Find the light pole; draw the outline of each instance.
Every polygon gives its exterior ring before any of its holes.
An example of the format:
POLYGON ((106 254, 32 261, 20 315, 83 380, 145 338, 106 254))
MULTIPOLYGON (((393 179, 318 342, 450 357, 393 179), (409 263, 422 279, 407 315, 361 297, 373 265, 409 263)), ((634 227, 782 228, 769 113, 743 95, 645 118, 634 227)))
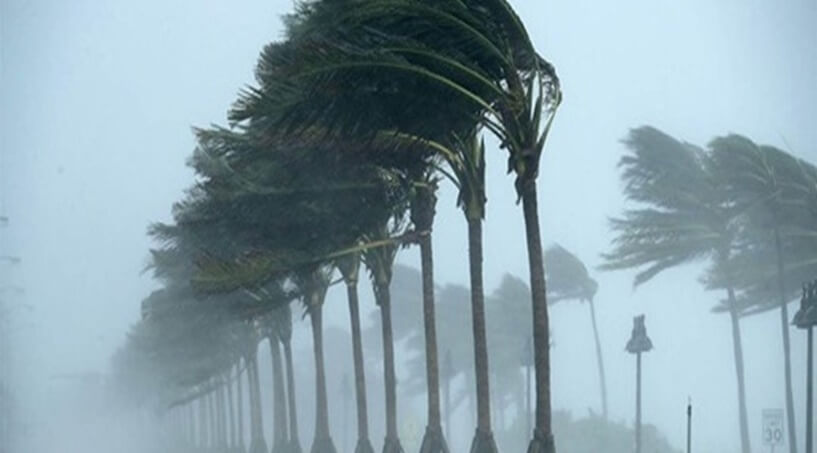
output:
POLYGON ((691 431, 692 425, 691 427, 692 417, 692 407, 691 398, 688 399, 687 414, 687 436, 686 449, 686 453, 691 453, 691 431))
POLYGON ((635 354, 637 358, 636 383, 636 411, 635 434, 635 453, 641 453, 641 356, 643 352, 650 351, 653 346, 651 341, 647 334, 644 321, 645 315, 634 316, 634 325, 631 334, 631 338, 627 341, 626 349, 629 353, 635 354))
POLYGON ((813 414, 813 334, 814 326, 817 325, 817 279, 803 287, 800 309, 795 314, 792 323, 798 328, 807 330, 807 375, 806 420, 806 453, 813 453, 813 429, 814 425, 813 414))

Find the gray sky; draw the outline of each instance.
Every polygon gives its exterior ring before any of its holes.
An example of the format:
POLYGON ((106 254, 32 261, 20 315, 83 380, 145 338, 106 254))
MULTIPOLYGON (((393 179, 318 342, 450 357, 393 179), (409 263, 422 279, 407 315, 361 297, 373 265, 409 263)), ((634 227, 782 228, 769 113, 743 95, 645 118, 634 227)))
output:
MULTIPOLYGON (((0 85, 0 204, 12 221, 1 242, 7 251, 23 256, 22 266, 4 276, 26 286, 25 302, 36 308, 27 316, 34 321, 17 335, 25 345, 21 366, 34 394, 53 384, 50 375, 106 369, 110 354, 138 316, 139 301, 156 285, 141 273, 150 244, 144 233, 149 222, 170 219, 170 206, 193 180, 184 163, 194 146, 190 127, 224 122, 226 110, 240 88, 249 82, 260 46, 280 36, 279 15, 290 7, 290 1, 92 1, 0 0, 2 73, 0 85)), ((595 267, 611 239, 605 220, 623 207, 616 164, 624 149, 618 141, 633 127, 649 123, 679 138, 703 145, 714 136, 734 131, 817 162, 817 84, 817 3, 812 1, 690 0, 682 2, 635 0, 616 2, 513 0, 541 52, 556 65, 566 94, 544 157, 540 177, 540 210, 545 242, 558 241, 595 267)), ((689 394, 696 404, 696 445, 700 451, 737 451, 736 397, 728 318, 707 312, 721 295, 702 292, 696 282, 698 265, 671 271, 633 292, 630 273, 594 273, 600 284, 598 305, 613 419, 633 419, 633 360, 623 352, 633 315, 643 311, 656 349, 645 358, 645 420, 656 423, 679 447, 683 436, 683 409, 689 394)), ((582 414, 599 404, 587 307, 569 303, 552 309, 554 405, 582 414)), ((507 271, 527 279, 521 206, 516 205, 511 176, 505 176, 504 155, 494 147, 489 153, 488 208, 485 229, 485 284, 489 292, 507 271)), ((749 418, 754 448, 760 452, 760 409, 783 406, 779 322, 775 313, 745 320, 744 327, 749 418)), ((466 228, 450 187, 444 187, 434 239, 437 281, 467 283, 466 228)), ((795 393, 803 396, 804 334, 792 331, 795 393)), ((344 326, 348 315, 338 297, 332 297, 330 321, 344 326)), ((418 266, 418 253, 410 249, 399 260, 418 266)))

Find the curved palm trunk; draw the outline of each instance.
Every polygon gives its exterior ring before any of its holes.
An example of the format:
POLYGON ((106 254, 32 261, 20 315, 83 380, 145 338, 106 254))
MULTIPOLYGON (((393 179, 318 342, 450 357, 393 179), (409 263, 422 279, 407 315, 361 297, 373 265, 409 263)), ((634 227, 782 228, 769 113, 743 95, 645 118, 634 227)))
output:
POLYGON ((299 440, 297 418, 297 412, 295 394, 295 387, 294 372, 291 345, 291 342, 289 338, 283 338, 282 342, 284 350, 284 356, 286 368, 287 386, 288 404, 290 428, 289 437, 289 453, 301 453, 301 446, 299 440))
POLYGON ((789 316, 785 294, 784 273, 784 262, 779 229, 776 225, 774 231, 777 260, 778 287, 780 300, 780 315, 784 354, 785 387, 786 409, 788 426, 789 448, 790 453, 797 453, 796 428, 793 399, 790 344, 789 323, 789 316))
POLYGON ((254 348, 248 361, 248 371, 250 387, 250 404, 251 426, 251 440, 249 453, 267 453, 267 446, 263 434, 262 426, 263 426, 260 396, 260 388, 257 363, 257 354, 254 348))
POLYGON ((739 422, 741 438, 741 449, 742 453, 750 453, 751 449, 748 428, 748 423, 745 391, 744 368, 742 342, 737 305, 733 287, 727 287, 730 320, 732 329, 733 349, 737 382, 739 409, 739 422))
POLYGON ((588 299, 593 331, 595 344, 601 396, 602 400, 602 413, 605 420, 608 418, 608 412, 607 393, 605 373, 602 353, 594 303, 594 299, 592 297, 588 299))
POLYGON ((359 312, 359 301, 357 287, 357 278, 347 280, 347 295, 349 307, 350 319, 352 334, 353 357, 355 378, 355 386, 357 417, 357 424, 358 436, 355 453, 373 453, 373 448, 369 439, 369 432, 367 408, 367 401, 365 381, 365 373, 363 360, 362 339, 359 312))
POLYGON ((528 453, 555 453, 555 446, 552 429, 550 385, 549 326, 546 292, 545 272, 540 233, 538 215, 536 184, 535 180, 530 179, 522 182, 522 197, 528 254, 532 303, 536 400, 534 434, 528 449, 528 453))
POLYGON ((237 395, 237 448, 240 453, 244 453, 246 450, 244 438, 243 413, 242 373, 241 366, 240 362, 236 367, 237 395))
POLYGON ((489 369, 485 321, 484 294, 482 275, 482 220, 480 216, 468 216, 469 248, 469 262, 471 286, 472 325, 474 348, 476 391, 477 427, 471 447, 471 453, 495 453, 497 449, 491 426, 490 390, 489 381, 489 369))
POLYGON ((282 453, 286 451, 288 445, 286 407, 283 372, 283 368, 279 343, 277 335, 269 335, 272 365, 273 385, 273 408, 274 412, 273 441, 272 453, 282 453))
POLYGON ((322 301, 311 305, 309 311, 312 327, 314 356, 315 360, 316 394, 316 411, 315 434, 313 444, 311 449, 311 453, 335 453, 336 451, 330 435, 328 416, 328 405, 326 387, 322 333, 322 301))
POLYGON ((384 440, 383 453, 402 453, 403 449, 399 440, 397 428, 396 389, 393 336, 391 323, 390 300, 390 291, 388 283, 381 282, 376 283, 375 294, 381 315, 383 350, 386 417, 386 435, 384 440))

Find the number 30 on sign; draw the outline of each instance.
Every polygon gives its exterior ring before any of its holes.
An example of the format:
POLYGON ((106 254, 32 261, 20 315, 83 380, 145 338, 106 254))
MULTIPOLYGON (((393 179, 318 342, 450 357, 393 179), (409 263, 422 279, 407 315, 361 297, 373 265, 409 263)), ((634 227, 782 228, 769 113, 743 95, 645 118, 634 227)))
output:
POLYGON ((764 445, 771 446, 783 445, 784 433, 784 417, 782 409, 764 409, 762 412, 762 433, 764 445))

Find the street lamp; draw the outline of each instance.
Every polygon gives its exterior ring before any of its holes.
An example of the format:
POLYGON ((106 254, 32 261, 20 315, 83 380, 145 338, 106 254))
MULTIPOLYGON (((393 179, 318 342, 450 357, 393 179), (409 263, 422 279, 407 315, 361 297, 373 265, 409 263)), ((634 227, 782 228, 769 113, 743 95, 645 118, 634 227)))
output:
POLYGON ((813 453, 813 341, 813 329, 817 322, 817 279, 804 286, 802 295, 800 308, 795 314, 792 323, 798 328, 807 330, 807 377, 806 420, 806 453, 813 453))
POLYGON ((626 348, 628 352, 637 356, 636 398, 636 418, 635 435, 636 453, 641 453, 641 356, 643 352, 650 351, 653 346, 651 341, 647 334, 644 321, 646 316, 642 314, 633 318, 634 323, 630 338, 627 343, 626 348))

